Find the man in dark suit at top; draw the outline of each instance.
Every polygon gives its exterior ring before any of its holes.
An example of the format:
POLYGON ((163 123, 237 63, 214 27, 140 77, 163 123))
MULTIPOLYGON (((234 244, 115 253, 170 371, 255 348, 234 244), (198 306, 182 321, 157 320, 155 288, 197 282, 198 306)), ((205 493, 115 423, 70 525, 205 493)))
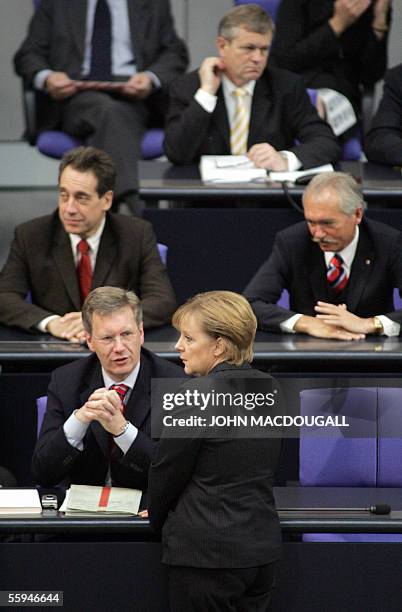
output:
POLYGON ((148 470, 154 451, 155 441, 151 439, 151 378, 179 378, 184 376, 183 369, 164 360, 142 347, 144 336, 140 303, 135 294, 116 287, 100 287, 90 293, 83 306, 83 318, 87 343, 94 354, 57 369, 53 372, 48 391, 47 407, 39 438, 36 445, 33 458, 33 471, 37 482, 45 486, 51 486, 61 482, 92 485, 113 484, 117 486, 137 488, 143 490, 147 489, 148 470))
POLYGON ((15 56, 15 71, 38 91, 42 92, 39 130, 60 128, 73 136, 85 139, 86 144, 101 148, 110 154, 118 170, 116 190, 117 199, 126 201, 134 206, 135 200, 133 193, 137 188, 136 163, 139 157, 142 137, 150 121, 158 117, 160 125, 164 116, 166 87, 170 80, 185 70, 188 60, 186 48, 175 32, 169 0, 87 0, 41 0, 39 9, 35 13, 30 24, 28 34, 15 56), (83 89, 82 80, 97 82, 96 89, 83 89), (120 83, 120 88, 116 90, 116 81, 120 83), (114 88, 110 88, 111 80, 114 88))
POLYGON ((391 69, 386 73, 383 94, 379 107, 373 119, 371 127, 365 138, 365 145, 364 149, 368 159, 373 162, 395 166, 402 166, 402 63, 391 69))
POLYGON ((259 167, 277 171, 294 170, 336 161, 340 150, 330 127, 320 120, 308 97, 300 78, 283 70, 267 68, 267 64, 274 26, 270 16, 259 6, 252 4, 235 7, 226 13, 219 24, 217 41, 218 57, 207 57, 202 63, 200 69, 173 81, 170 88, 170 101, 165 134, 165 150, 170 160, 178 165, 197 162, 202 155, 246 154, 259 167))
POLYGON ((257 317, 260 329, 270 331, 299 332, 318 337, 348 340, 364 338, 368 334, 399 335, 402 318, 402 310, 395 311, 393 303, 393 288, 402 289, 402 236, 400 232, 384 224, 364 218, 363 214, 365 206, 362 194, 355 180, 345 173, 335 172, 320 175, 314 178, 304 192, 303 198, 305 222, 298 223, 278 233, 269 259, 264 263, 246 288, 244 294, 250 302, 257 317), (276 304, 283 289, 287 289, 290 296, 290 311, 276 304))
POLYGON ((73 341, 81 341, 85 337, 81 314, 81 306, 90 289, 106 284, 123 287, 137 292, 142 302, 145 328, 168 323, 175 306, 174 293, 158 252, 154 233, 150 224, 142 219, 110 213, 115 179, 115 168, 110 157, 104 152, 92 147, 80 147, 63 156, 59 171, 59 207, 53 214, 31 220, 17 227, 7 261, 0 275, 0 323, 18 326, 30 331, 37 330, 73 341), (30 293, 30 300, 25 299, 30 293))

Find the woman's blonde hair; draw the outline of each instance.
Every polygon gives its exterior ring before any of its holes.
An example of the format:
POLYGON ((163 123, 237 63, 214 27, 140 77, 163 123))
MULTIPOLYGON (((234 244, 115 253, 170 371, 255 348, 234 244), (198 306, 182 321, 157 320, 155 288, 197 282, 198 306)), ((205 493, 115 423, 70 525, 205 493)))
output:
POLYGON ((247 300, 239 294, 229 291, 212 291, 198 294, 191 298, 176 311, 172 318, 172 324, 177 330, 181 329, 184 319, 191 314, 196 317, 204 332, 215 338, 221 337, 225 347, 224 360, 231 364, 240 365, 244 362, 251 362, 253 358, 253 344, 257 327, 257 320, 247 300))

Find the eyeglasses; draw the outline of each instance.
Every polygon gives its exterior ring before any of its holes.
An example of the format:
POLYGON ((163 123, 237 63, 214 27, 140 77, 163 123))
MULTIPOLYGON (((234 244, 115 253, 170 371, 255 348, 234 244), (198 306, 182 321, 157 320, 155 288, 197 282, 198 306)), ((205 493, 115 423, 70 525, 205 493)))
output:
POLYGON ((121 341, 125 345, 130 343, 134 338, 136 334, 132 331, 125 331, 115 336, 104 336, 100 337, 96 336, 93 336, 98 342, 105 346, 113 346, 117 340, 121 341))

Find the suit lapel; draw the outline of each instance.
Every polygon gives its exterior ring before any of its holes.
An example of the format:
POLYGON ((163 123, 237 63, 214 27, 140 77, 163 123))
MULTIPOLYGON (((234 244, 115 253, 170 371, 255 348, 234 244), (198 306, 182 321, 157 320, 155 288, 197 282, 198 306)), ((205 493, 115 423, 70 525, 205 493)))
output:
MULTIPOLYGON (((80 395, 82 405, 86 402, 91 394, 97 389, 104 387, 104 383, 100 364, 98 360, 92 374, 84 382, 84 386, 80 395)), ((110 457, 110 435, 96 420, 90 424, 89 429, 93 434, 102 452, 108 461, 110 457)))
POLYGON ((84 57, 85 36, 86 32, 87 8, 87 0, 70 0, 66 5, 67 18, 70 23, 70 32, 77 48, 79 57, 84 57))
POLYGON ((224 143, 224 150, 228 150, 230 154, 230 126, 225 103, 224 98, 222 86, 218 89, 217 97, 217 104, 214 113, 214 119, 218 132, 219 132, 224 143))
POLYGON ((360 227, 359 239, 355 256, 352 265, 348 287, 347 300, 348 310, 355 312, 364 289, 369 283, 369 279, 375 264, 375 258, 373 245, 363 223, 360 227))
POLYGON ((144 38, 148 30, 147 24, 149 17, 149 8, 146 0, 127 0, 128 15, 130 27, 132 47, 134 54, 136 66, 138 71, 144 70, 144 60, 142 54, 142 50, 146 44, 144 38))
POLYGON ((152 374, 150 366, 145 357, 141 354, 141 364, 136 383, 130 395, 126 410, 127 419, 131 421, 139 430, 149 415, 151 408, 151 387, 150 383, 152 374))
POLYGON ((91 289, 104 285, 108 274, 115 262, 117 255, 116 239, 111 229, 111 224, 112 222, 109 216, 107 215, 104 229, 101 237, 97 255, 95 269, 93 275, 91 289))
POLYGON ((311 243, 310 252, 307 259, 308 278, 310 279, 311 290, 314 297, 315 303, 319 300, 322 301, 330 302, 330 297, 328 284, 326 276, 326 271, 325 258, 318 245, 311 243))
POLYGON ((254 144, 264 141, 263 140, 260 135, 266 133, 267 116, 269 114, 272 101, 271 100, 270 87, 268 82, 265 73, 256 83, 252 100, 250 122, 248 140, 248 149, 254 144))
POLYGON ((64 230, 59 221, 57 221, 56 229, 52 246, 51 253, 62 278, 64 285, 76 311, 81 310, 81 301, 80 297, 77 273, 73 257, 70 239, 68 234, 64 230))

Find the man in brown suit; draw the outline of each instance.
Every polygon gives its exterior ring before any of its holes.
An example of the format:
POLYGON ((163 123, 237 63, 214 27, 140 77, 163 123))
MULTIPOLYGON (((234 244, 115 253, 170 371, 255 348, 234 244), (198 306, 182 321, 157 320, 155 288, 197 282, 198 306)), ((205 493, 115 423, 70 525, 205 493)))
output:
POLYGON ((77 269, 83 256, 79 251, 78 244, 83 240, 88 243, 91 274, 89 290, 104 285, 118 286, 137 293, 142 303, 145 327, 157 326, 168 322, 175 307, 174 293, 158 252, 154 233, 150 224, 141 219, 110 213, 116 172, 112 160, 106 153, 92 147, 80 147, 63 156, 59 172, 59 207, 53 214, 32 220, 17 227, 7 261, 0 275, 0 323, 49 333, 57 337, 75 341, 83 340, 84 336, 81 314, 82 297, 77 269))

